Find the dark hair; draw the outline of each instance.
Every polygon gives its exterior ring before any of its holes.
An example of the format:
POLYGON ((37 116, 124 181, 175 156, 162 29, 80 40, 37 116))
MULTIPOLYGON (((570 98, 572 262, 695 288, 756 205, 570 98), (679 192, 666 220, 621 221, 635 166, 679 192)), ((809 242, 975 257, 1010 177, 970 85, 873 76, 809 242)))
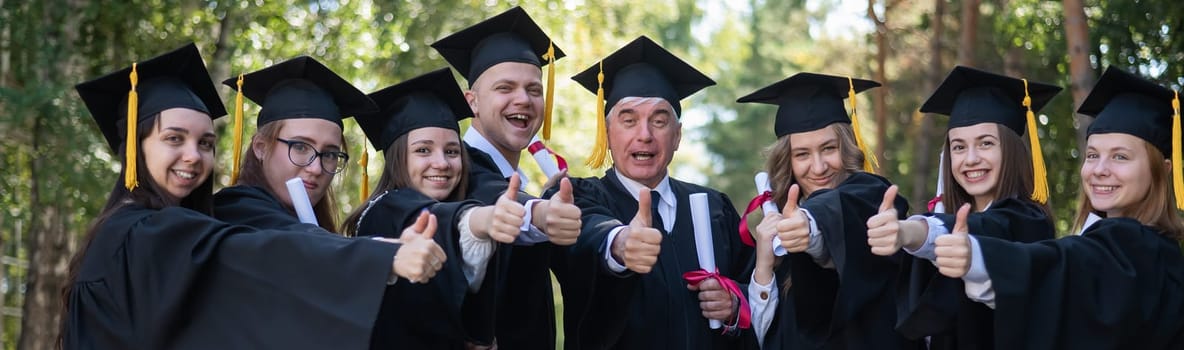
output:
MULTIPOLYGON (((168 207, 178 206, 200 212, 207 215, 212 215, 213 197, 212 193, 214 176, 213 172, 196 188, 187 196, 177 201, 161 194, 165 192, 153 179, 146 164, 143 149, 144 142, 154 131, 159 131, 160 123, 159 113, 140 119, 137 133, 139 149, 137 153, 137 176, 138 186, 131 190, 126 189, 123 180, 127 169, 122 170, 102 209, 85 234, 83 244, 70 260, 67 281, 61 291, 61 301, 63 306, 61 315, 63 335, 64 338, 65 320, 69 310, 69 295, 71 288, 76 280, 87 250, 95 239, 103 224, 120 208, 130 205, 137 205, 152 209, 162 209, 168 207)), ((124 160, 126 153, 126 143, 121 143, 118 147, 118 159, 124 160)), ((126 135, 126 126, 121 123, 120 133, 126 135)), ((63 339, 59 337, 59 344, 63 339)))
MULTIPOLYGON (((390 146, 384 152, 384 159, 385 163, 378 184, 365 203, 354 209, 343 222, 341 232, 347 236, 356 236, 362 213, 369 207, 369 202, 389 190, 412 187, 411 179, 407 171, 408 134, 404 134, 395 139, 390 146)), ((469 156, 466 147, 460 147, 461 162, 460 177, 457 185, 444 201, 459 201, 464 199, 468 185, 470 164, 469 156)))
MULTIPOLYGON (((266 170, 261 159, 255 155, 252 147, 248 146, 242 160, 238 184, 258 187, 262 188, 273 196, 278 198, 275 192, 282 189, 273 189, 267 182, 265 174, 266 170)), ((326 189, 324 196, 321 200, 313 204, 313 210, 319 226, 330 232, 336 232, 336 218, 337 206, 333 188, 331 184, 326 189)), ((257 141, 261 141, 264 145, 264 153, 269 155, 278 143, 277 138, 287 120, 280 120, 259 126, 250 143, 252 145, 257 141)), ((280 203, 290 210, 294 211, 290 204, 280 203)), ((347 144, 342 134, 343 144, 347 144)))
MULTIPOLYGON (((1031 202, 1042 208, 1048 222, 1052 223, 1052 215, 1049 205, 1036 202, 1030 198, 1034 188, 1032 161, 1032 156, 1024 138, 1011 129, 1000 124, 994 123, 997 128, 1000 150, 1002 155, 998 170, 999 177, 996 185, 995 200, 1007 198, 1011 198, 1031 202)), ((971 203, 972 212, 979 211, 973 197, 956 181, 952 167, 948 130, 944 146, 943 161, 947 165, 941 175, 946 185, 941 196, 943 206, 948 210, 956 210, 966 203, 971 203)))

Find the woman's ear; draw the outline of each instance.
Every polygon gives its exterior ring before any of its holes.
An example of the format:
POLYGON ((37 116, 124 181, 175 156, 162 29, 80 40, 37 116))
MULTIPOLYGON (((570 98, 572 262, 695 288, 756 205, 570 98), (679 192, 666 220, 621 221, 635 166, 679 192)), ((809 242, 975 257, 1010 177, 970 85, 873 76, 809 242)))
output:
POLYGON ((254 153, 255 157, 261 160, 264 160, 265 153, 266 147, 266 143, 258 137, 258 134, 257 134, 251 138, 251 151, 254 153))

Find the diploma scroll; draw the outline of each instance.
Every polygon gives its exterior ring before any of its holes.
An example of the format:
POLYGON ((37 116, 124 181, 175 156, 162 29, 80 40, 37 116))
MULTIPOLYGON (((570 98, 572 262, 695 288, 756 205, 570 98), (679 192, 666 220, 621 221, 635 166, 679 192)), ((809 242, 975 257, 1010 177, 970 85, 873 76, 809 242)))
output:
MULTIPOLYGON (((772 190, 768 180, 768 174, 765 172, 758 172, 755 177, 754 180, 758 194, 759 193, 771 192, 772 190)), ((762 203, 763 213, 767 215, 773 213, 779 213, 780 211, 775 202, 771 199, 762 203)), ((783 256, 789 252, 782 247, 780 238, 775 236, 773 238, 773 250, 775 256, 783 256)))
MULTIPOLYGON (((689 196, 689 200, 691 211, 694 230, 696 250, 700 268, 710 273, 716 272, 716 263, 714 253, 714 244, 712 235, 710 210, 706 193, 694 193, 689 196)), ((710 329, 719 329, 723 325, 719 320, 709 320, 710 329)))
POLYGON ((301 223, 317 225, 318 223, 308 194, 301 178, 297 177, 286 181, 285 183, 294 208, 301 223))

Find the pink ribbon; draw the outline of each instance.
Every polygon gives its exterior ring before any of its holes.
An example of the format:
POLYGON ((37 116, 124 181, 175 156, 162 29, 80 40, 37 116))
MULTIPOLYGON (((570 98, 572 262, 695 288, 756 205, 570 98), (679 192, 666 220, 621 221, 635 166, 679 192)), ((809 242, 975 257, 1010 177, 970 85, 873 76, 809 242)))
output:
POLYGON ((755 246, 755 243, 748 228, 747 221, 747 216, 761 206, 765 202, 772 199, 771 192, 765 191, 752 199, 742 215, 739 225, 739 233, 742 243, 749 246, 755 246))
POLYGON ((541 150, 546 150, 556 157, 558 168, 562 171, 568 169, 567 163, 564 157, 560 155, 552 149, 546 146, 540 141, 535 141, 528 146, 528 150, 532 155, 536 153, 541 150))
POLYGON ((927 206, 929 212, 933 212, 937 204, 941 202, 942 201, 942 197, 943 196, 939 195, 928 201, 927 206))
POLYGON ((697 286, 703 281, 710 278, 715 278, 731 295, 736 296, 740 304, 739 311, 739 315, 736 326, 741 329, 747 329, 751 327, 751 310, 744 294, 735 281, 718 274, 718 270, 715 272, 709 272, 705 270, 694 270, 684 273, 683 277, 691 286, 697 286))

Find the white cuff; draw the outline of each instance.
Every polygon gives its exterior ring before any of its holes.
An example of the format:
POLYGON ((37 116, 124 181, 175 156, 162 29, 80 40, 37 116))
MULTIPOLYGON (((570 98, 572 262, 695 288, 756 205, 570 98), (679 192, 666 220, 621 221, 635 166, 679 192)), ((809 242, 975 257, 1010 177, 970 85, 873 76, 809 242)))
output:
POLYGON ((524 204, 525 212, 523 224, 520 227, 520 231, 526 232, 533 228, 534 229, 538 229, 533 226, 532 221, 533 216, 532 211, 534 205, 544 200, 542 199, 530 199, 524 204))
POLYGON ((756 336, 759 345, 763 348, 763 342, 776 312, 779 300, 776 276, 766 285, 761 285, 756 282, 755 270, 748 286, 748 298, 751 314, 751 318, 752 328, 756 336))
POLYGON ((823 238, 815 220, 810 212, 804 208, 798 208, 806 217, 809 224, 809 241, 805 252, 811 256, 818 265, 827 268, 833 268, 833 262, 828 252, 825 247, 823 238))
POLYGON ((935 246, 935 240, 938 236, 950 233, 945 229, 943 221, 933 216, 915 215, 908 218, 908 220, 924 220, 928 227, 927 238, 921 247, 915 251, 905 247, 901 248, 913 256, 931 261, 936 261, 935 246))
POLYGON ((995 308, 995 294, 989 274, 985 266, 985 262, 982 257, 982 250, 976 238, 972 236, 969 237, 971 252, 971 262, 967 273, 963 278, 965 286, 965 293, 969 299, 982 303, 993 309, 995 308))
POLYGON ((627 268, 613 258, 611 253, 612 243, 620 232, 622 230, 628 226, 618 226, 610 231, 605 242, 605 250, 604 258, 610 271, 614 273, 621 274, 625 272, 627 268))
POLYGON ((525 213, 523 225, 519 228, 520 232, 513 243, 514 245, 523 246, 528 246, 544 242, 548 242, 550 238, 543 231, 532 224, 531 222, 533 218, 532 212, 533 206, 543 200, 541 199, 530 199, 525 205, 526 212, 525 213))
POLYGON ((459 241, 461 249, 463 264, 462 270, 468 283, 468 291, 475 294, 479 289, 484 279, 489 261, 493 254, 496 247, 494 243, 491 239, 480 239, 473 234, 470 228, 469 221, 473 212, 476 207, 472 207, 466 210, 460 215, 458 227, 459 231, 459 241))

